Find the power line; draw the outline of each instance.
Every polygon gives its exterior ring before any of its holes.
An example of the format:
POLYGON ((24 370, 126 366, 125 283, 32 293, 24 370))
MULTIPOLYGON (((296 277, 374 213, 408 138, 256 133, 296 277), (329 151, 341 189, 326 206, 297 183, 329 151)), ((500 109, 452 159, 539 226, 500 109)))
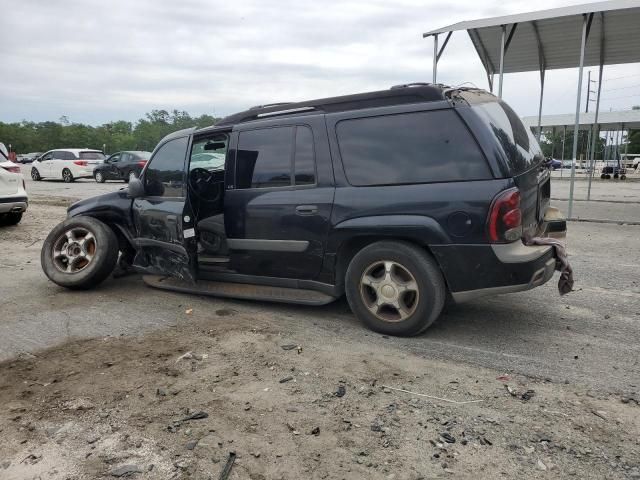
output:
POLYGON ((628 86, 615 88, 611 89, 604 89, 602 90, 603 92, 620 90, 632 88, 640 87, 640 84, 636 84, 634 85, 628 86))
POLYGON ((614 77, 605 79, 603 79, 603 83, 611 81, 616 80, 634 77, 639 77, 640 75, 640 74, 630 74, 632 75, 627 75, 618 77, 614 77))
POLYGON ((610 100, 623 99, 627 98, 640 97, 640 94, 636 94, 638 95, 630 95, 615 97, 604 97, 600 100, 610 100))

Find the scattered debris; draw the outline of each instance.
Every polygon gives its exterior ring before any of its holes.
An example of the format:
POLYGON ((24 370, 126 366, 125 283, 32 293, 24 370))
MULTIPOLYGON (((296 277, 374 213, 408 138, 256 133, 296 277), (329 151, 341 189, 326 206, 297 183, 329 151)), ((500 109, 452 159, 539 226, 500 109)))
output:
POLYGON ((185 447, 188 450, 194 450, 197 445, 198 445, 199 441, 200 440, 192 440, 186 443, 185 447))
POLYGON ((595 411, 597 410, 591 410, 591 413, 596 416, 606 421, 607 420, 606 416, 606 412, 605 412, 601 410, 595 411))
POLYGON ((291 350, 298 348, 298 345, 294 344, 288 344, 284 345, 281 345, 281 348, 286 351, 291 350))
POLYGON ((447 443, 455 443, 456 441, 456 440, 450 433, 446 432, 442 432, 440 435, 441 438, 447 443))
POLYGON ((194 359, 195 360, 201 361, 207 358, 208 358, 208 354, 201 354, 193 353, 192 351, 188 351, 176 359, 175 363, 177 363, 182 360, 194 359))
POLYGON ((203 411, 198 411, 180 420, 180 422, 183 422, 193 420, 204 419, 209 417, 208 413, 203 411))
POLYGON ((343 385, 339 385, 336 392, 333 395, 339 398, 343 397, 346 393, 346 387, 343 385))
POLYGON ((449 403, 458 405, 474 403, 482 402, 482 399, 466 401, 457 401, 424 394, 419 393, 397 388, 384 385, 381 385, 381 388, 388 389, 410 394, 424 397, 446 402, 449 403))
POLYGON ((132 464, 127 464, 129 465, 124 465, 117 467, 110 471, 110 475, 116 477, 122 477, 132 475, 138 473, 143 473, 143 470, 139 466, 132 464))
POLYGON ((320 433, 320 427, 316 426, 311 431, 311 435, 318 436, 320 433))
POLYGON ((231 473, 232 468, 236 458, 236 453, 234 452, 230 452, 226 463, 219 477, 219 480, 227 480, 229 477, 231 473))
POLYGON ((535 394, 535 391, 531 389, 529 389, 521 395, 521 399, 525 401, 527 401, 531 399, 535 394))
POLYGON ((288 376, 279 380, 279 384, 280 382, 281 384, 286 383, 292 380, 294 380, 294 377, 292 376, 288 376))
POLYGON ((503 381, 509 381, 511 380, 511 376, 507 374, 504 374, 497 377, 496 376, 496 380, 503 381))
POLYGON ((518 392, 510 386, 505 384, 504 386, 506 391, 512 396, 517 398, 518 392))
POLYGON ((193 313, 193 308, 189 308, 185 310, 185 314, 190 315, 193 313))

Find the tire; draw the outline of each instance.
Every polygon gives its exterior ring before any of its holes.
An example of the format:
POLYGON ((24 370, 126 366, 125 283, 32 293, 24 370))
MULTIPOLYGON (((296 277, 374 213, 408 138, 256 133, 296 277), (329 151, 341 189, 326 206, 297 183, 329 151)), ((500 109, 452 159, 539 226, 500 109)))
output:
POLYGON ((621 176, 620 174, 620 180, 626 180, 627 176, 626 178, 626 174, 622 174, 621 176))
POLYGON ((106 180, 103 173, 99 171, 94 174, 94 178, 97 183, 105 183, 106 180))
POLYGON ((0 225, 7 226, 17 225, 21 220, 24 212, 11 212, 0 216, 0 225))
POLYGON ((72 173, 69 169, 65 168, 62 172, 62 178, 65 183, 71 183, 75 180, 72 173))
POLYGON ((42 180, 42 177, 40 175, 38 170, 34 167, 31 170, 31 177, 33 181, 38 181, 42 180))
POLYGON ((87 216, 80 216, 66 220, 54 227, 45 240, 41 252, 41 265, 45 274, 50 280, 59 285, 71 289, 88 289, 97 285, 106 279, 114 269, 118 258, 119 250, 117 237, 110 227, 98 220, 87 216), (54 250, 61 251, 61 255, 54 257, 54 250), (72 232, 72 242, 69 241, 68 232, 72 232), (90 260, 85 254, 91 254, 90 260), (86 236, 90 233, 94 238, 86 236))
POLYGON ((606 179, 606 175, 605 174, 601 174, 600 178, 602 179, 606 179))
POLYGON ((431 326, 441 313, 446 299, 446 286, 438 265, 428 252, 410 243, 399 241, 381 241, 365 247, 355 255, 348 266, 345 281, 346 296, 354 314, 370 329, 385 334, 404 336, 417 335, 431 326), (391 299, 404 308, 395 308, 383 301, 391 299), (376 280, 377 291, 368 281, 376 280), (376 299, 381 299, 383 304, 377 308, 376 299), (400 288, 406 288, 403 294, 396 294, 400 288))

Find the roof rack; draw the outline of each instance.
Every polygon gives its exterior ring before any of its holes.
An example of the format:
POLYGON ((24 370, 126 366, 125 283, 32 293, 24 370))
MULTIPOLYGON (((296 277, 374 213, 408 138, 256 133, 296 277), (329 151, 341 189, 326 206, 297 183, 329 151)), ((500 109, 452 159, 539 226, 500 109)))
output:
POLYGON ((294 102, 275 102, 277 103, 273 103, 267 104, 254 106, 249 108, 249 110, 255 110, 273 107, 279 106, 292 104, 294 102))
POLYGON ((429 86, 433 85, 432 83, 424 82, 413 82, 411 83, 395 85, 390 88, 392 90, 405 88, 410 87, 429 86))
POLYGON ((278 110, 269 112, 261 113, 256 115, 256 118, 262 118, 271 116, 282 115, 293 113, 298 113, 316 110, 316 107, 312 106, 308 106, 304 107, 301 107, 282 110, 278 110))

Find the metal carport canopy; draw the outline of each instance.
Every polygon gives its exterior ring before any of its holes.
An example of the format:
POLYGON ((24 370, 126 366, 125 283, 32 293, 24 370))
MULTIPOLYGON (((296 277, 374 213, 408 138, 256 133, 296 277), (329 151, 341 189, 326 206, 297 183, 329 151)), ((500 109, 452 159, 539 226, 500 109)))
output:
MULTIPOLYGON (((526 13, 462 22, 424 33, 422 37, 433 37, 434 42, 433 69, 433 83, 437 83, 437 70, 438 62, 453 32, 461 30, 466 30, 484 66, 491 91, 493 91, 493 74, 499 74, 498 96, 502 97, 504 73, 540 71, 540 93, 538 111, 538 139, 541 131, 541 121, 546 70, 578 67, 578 79, 576 93, 576 108, 574 122, 573 155, 574 165, 571 170, 571 181, 567 217, 572 218, 572 210, 580 115, 582 80, 584 66, 599 65, 599 75, 594 124, 597 130, 603 69, 604 65, 617 64, 640 63, 640 0, 611 0, 526 13), (446 33, 446 38, 440 48, 438 41, 440 35, 446 33)), ((591 135, 591 153, 594 149, 596 136, 591 135)), ((588 200, 590 197, 591 175, 589 181, 588 200)))
MULTIPOLYGON (((640 129, 640 110, 626 110, 624 111, 600 112, 597 123, 602 131, 622 129, 621 128, 632 130, 640 129)), ((548 128, 568 126, 573 126, 575 119, 574 114, 556 114, 554 115, 542 115, 540 124, 543 129, 548 128)), ((579 126, 581 130, 588 130, 594 125, 596 125, 595 112, 583 113, 580 116, 579 126)), ((533 128, 537 127, 538 116, 528 116, 522 118, 523 124, 528 127, 533 128)))
MULTIPOLYGON (((553 69, 574 68, 580 55, 583 14, 603 12, 604 16, 604 64, 640 63, 640 0, 614 0, 538 11, 534 12, 461 22, 424 33, 423 37, 463 30, 467 31, 480 58, 489 74, 499 73, 502 26, 517 26, 506 53, 508 60, 504 62, 503 73, 509 73, 541 70, 537 44, 539 38, 544 57, 545 70, 553 69)), ((596 35, 590 35, 587 41, 584 62, 585 66, 600 65, 600 37, 602 17, 595 14, 590 29, 596 35)))

